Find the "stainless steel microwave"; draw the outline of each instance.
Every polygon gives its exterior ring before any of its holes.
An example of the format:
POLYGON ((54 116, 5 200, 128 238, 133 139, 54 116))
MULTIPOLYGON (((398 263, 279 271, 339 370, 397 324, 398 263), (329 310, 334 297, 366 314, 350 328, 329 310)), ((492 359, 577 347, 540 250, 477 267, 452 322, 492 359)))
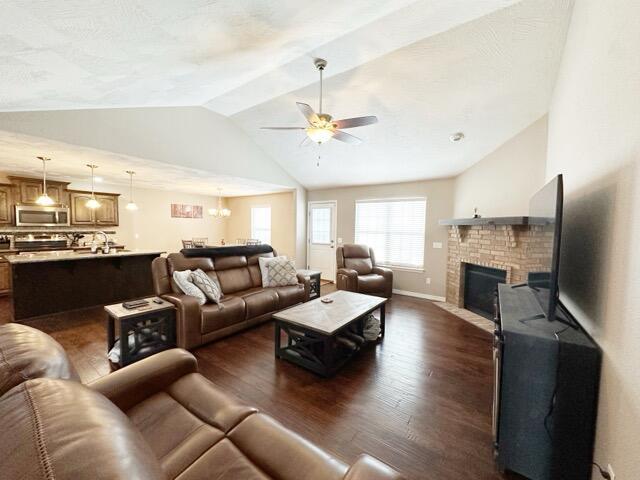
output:
POLYGON ((69 212, 69 207, 41 206, 36 206, 16 205, 15 210, 16 226, 66 226, 70 225, 69 212))

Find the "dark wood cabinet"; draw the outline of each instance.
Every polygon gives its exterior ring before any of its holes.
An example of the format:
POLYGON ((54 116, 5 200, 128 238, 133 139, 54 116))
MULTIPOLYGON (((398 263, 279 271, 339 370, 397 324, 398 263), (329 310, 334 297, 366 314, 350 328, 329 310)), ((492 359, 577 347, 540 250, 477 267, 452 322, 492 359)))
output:
POLYGON ((119 224, 118 211, 118 198, 116 195, 96 194, 96 198, 100 204, 99 208, 95 210, 95 216, 96 224, 102 225, 115 226, 119 224))
POLYGON ((94 210, 87 207, 86 204, 91 198, 91 193, 82 191, 70 191, 69 195, 70 201, 71 214, 70 223, 73 225, 87 225, 116 226, 119 224, 118 209, 118 198, 119 194, 99 193, 95 194, 96 200, 100 203, 100 207, 94 210))
POLYGON ((12 199, 12 185, 0 184, 0 224, 11 224, 13 216, 12 207, 13 204, 12 199))
MULTIPOLYGON (((42 179, 21 177, 9 177, 15 188, 16 195, 15 204, 31 205, 36 204, 38 198, 42 193, 42 179)), ((47 195, 54 201, 56 205, 64 205, 68 204, 68 198, 66 192, 68 183, 48 180, 47 183, 47 195)))
POLYGON ((10 272, 11 272, 10 266, 8 262, 4 260, 0 260, 0 295, 6 294, 10 292, 11 288, 10 272))

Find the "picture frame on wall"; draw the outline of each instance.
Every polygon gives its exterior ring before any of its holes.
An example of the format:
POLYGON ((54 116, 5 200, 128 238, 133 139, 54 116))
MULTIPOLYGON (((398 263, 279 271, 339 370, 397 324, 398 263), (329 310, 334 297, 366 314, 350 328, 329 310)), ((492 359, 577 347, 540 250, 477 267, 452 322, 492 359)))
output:
POLYGON ((196 219, 203 218, 203 206, 199 205, 179 204, 171 204, 171 218, 194 218, 196 219))

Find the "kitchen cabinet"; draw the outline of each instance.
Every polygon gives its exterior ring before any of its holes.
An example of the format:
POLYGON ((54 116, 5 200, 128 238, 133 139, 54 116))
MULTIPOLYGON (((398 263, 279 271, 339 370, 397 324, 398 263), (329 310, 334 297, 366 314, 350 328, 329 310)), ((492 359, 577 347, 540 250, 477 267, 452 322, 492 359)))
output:
POLYGON ((91 192, 70 191, 69 196, 70 200, 71 212, 70 223, 73 225, 87 225, 116 226, 119 224, 118 211, 118 198, 119 194, 97 193, 95 195, 96 200, 100 203, 100 207, 96 209, 90 209, 85 204, 91 199, 91 192))
POLYGON ((0 184, 0 224, 11 224, 13 216, 12 207, 12 186, 7 184, 0 184))
POLYGON ((0 259, 0 295, 2 295, 10 292, 11 288, 11 282, 10 277, 11 269, 9 264, 5 259, 0 259))
MULTIPOLYGON (((9 177, 16 189, 17 193, 16 204, 35 204, 42 191, 42 179, 19 177, 9 177)), ((47 195, 54 201, 55 205, 67 205, 66 189, 68 182, 47 181, 47 195)))
POLYGON ((96 198, 100 204, 99 208, 95 210, 95 216, 96 224, 100 225, 117 226, 119 222, 118 215, 118 196, 116 195, 96 194, 96 198))

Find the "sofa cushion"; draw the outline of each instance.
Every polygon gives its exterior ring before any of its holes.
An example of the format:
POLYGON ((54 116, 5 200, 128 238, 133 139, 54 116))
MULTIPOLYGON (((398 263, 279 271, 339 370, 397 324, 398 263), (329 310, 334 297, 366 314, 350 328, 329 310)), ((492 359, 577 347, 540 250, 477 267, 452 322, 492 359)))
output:
POLYGON ((257 317, 277 310, 278 306, 278 296, 276 290, 269 288, 265 289, 261 288, 256 288, 245 291, 236 293, 240 295, 246 304, 246 319, 252 319, 257 317))
POLYGON ((231 294, 252 288, 252 283, 250 274, 248 269, 245 265, 244 267, 233 268, 220 271, 217 271, 217 275, 224 294, 231 294))
POLYGON ((0 400, 0 446, 0 474, 2 478, 12 479, 101 480, 135 479, 152 480, 164 478, 159 462, 141 435, 122 412, 104 396, 75 381, 41 378, 22 383, 5 394, 0 400))
MULTIPOLYGON (((256 410, 241 404, 216 388, 206 379, 198 374, 191 374, 183 377, 169 386, 166 390, 150 397, 129 410, 127 414, 135 426, 139 429, 160 462, 168 478, 174 478, 179 475, 200 457, 224 439, 227 432, 256 410)), ((227 458, 217 468, 231 467, 227 458)), ((198 478, 226 478, 208 474, 198 478)))
POLYGON ((369 274, 367 275, 362 275, 358 276, 358 291, 361 293, 377 293, 384 292, 386 287, 385 279, 382 275, 374 274, 369 274))
POLYGON ((279 287, 275 287, 275 291, 277 292, 278 296, 278 302, 277 309, 279 310, 294 305, 303 301, 305 296, 304 285, 299 283, 299 284, 287 286, 279 287))
POLYGON ((207 298, 202 290, 197 287, 192 281, 192 274, 191 270, 186 270, 182 271, 174 271, 172 277, 180 292, 196 298, 199 305, 205 305, 207 298))
POLYGON ((370 258, 345 258, 344 263, 346 268, 355 270, 359 275, 366 275, 371 273, 373 266, 370 258))
POLYGON ((70 379, 79 381, 79 377, 61 345, 50 336, 41 331, 31 327, 15 323, 11 323, 0 326, 0 396, 15 386, 29 379, 44 378, 70 379))
POLYGON ((274 259, 267 264, 268 276, 268 287, 273 287, 295 285, 298 283, 297 274, 294 262, 283 257, 279 257, 274 259))
POLYGON ((191 275, 191 282, 202 291, 209 300, 217 304, 220 303, 223 293, 216 277, 214 280, 200 269, 194 270, 191 275))
POLYGON ((224 296, 219 304, 206 304, 201 307, 201 333, 204 334, 230 326, 244 321, 246 317, 246 308, 245 303, 240 296, 224 296))

